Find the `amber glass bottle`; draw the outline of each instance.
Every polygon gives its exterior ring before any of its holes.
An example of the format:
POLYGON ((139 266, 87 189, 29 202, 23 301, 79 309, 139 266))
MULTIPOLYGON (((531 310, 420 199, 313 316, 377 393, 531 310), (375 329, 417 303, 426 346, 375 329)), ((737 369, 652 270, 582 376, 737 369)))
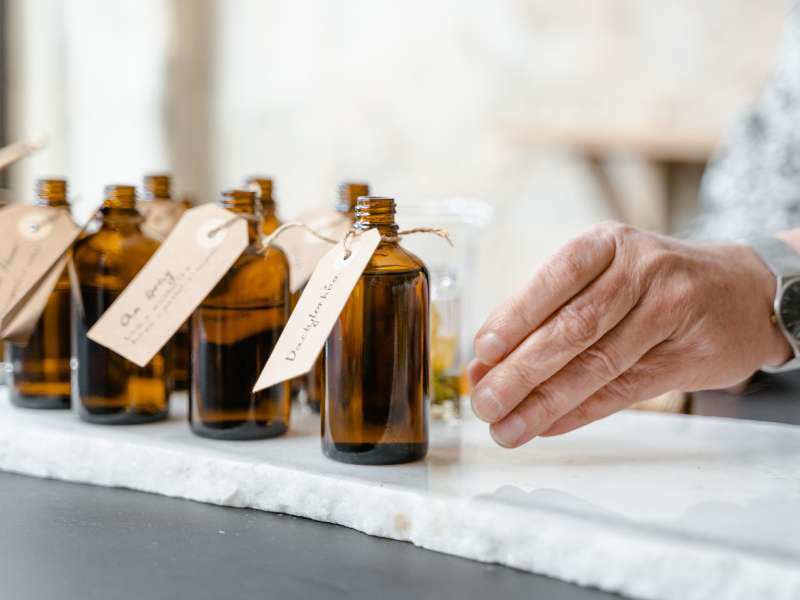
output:
POLYGON ((145 235, 141 229, 142 218, 136 207, 136 194, 133 186, 111 185, 106 188, 100 230, 78 241, 74 250, 74 260, 80 295, 73 301, 73 397, 82 419, 103 424, 130 424, 156 421, 167 417, 170 386, 169 347, 161 350, 143 369, 109 349, 88 339, 87 332, 146 263, 159 246, 158 242, 145 235))
MULTIPOLYGON (((322 412, 322 448, 327 457, 344 462, 363 464, 391 464, 418 460, 426 454, 428 445, 429 343, 429 275, 422 261, 401 247, 396 239, 383 239, 352 292, 326 343, 325 395, 322 412)), ((361 197, 357 204, 355 228, 361 231, 377 227, 385 238, 396 236, 394 199, 377 197, 361 197)))
MULTIPOLYGON (((171 190, 171 179, 169 175, 163 174, 153 174, 144 176, 143 183, 143 194, 137 205, 145 220, 141 227, 146 234, 156 239, 164 239, 171 231, 177 223, 186 207, 182 202, 173 197, 171 190)), ((184 391, 188 389, 188 370, 190 346, 189 333, 189 324, 187 320, 174 336, 172 346, 172 385, 175 390, 184 391)))
MULTIPOLYGON (((369 195, 369 186, 364 183, 345 182, 339 185, 336 209, 352 222, 355 218, 355 208, 359 197, 369 195)), ((310 408, 315 412, 319 412, 324 395, 325 383, 324 377, 325 369, 324 351, 323 351, 306 378, 307 401, 310 408)))
MULTIPOLYGON (((18 406, 28 408, 65 409, 70 407, 70 335, 69 322, 70 300, 70 284, 67 269, 61 275, 27 344, 7 343, 6 354, 10 370, 9 385, 12 403, 18 406)), ((35 204, 68 211, 66 182, 61 179, 42 179, 37 182, 37 197, 35 204)))
POLYGON ((252 389, 287 322, 289 314, 289 268, 285 255, 277 247, 271 247, 265 252, 262 245, 255 192, 235 190, 223 193, 220 206, 248 218, 249 246, 194 313, 191 319, 191 336, 192 340, 189 419, 192 430, 198 435, 211 438, 244 440, 274 437, 286 433, 289 423, 291 400, 289 382, 284 382, 253 394, 252 389))

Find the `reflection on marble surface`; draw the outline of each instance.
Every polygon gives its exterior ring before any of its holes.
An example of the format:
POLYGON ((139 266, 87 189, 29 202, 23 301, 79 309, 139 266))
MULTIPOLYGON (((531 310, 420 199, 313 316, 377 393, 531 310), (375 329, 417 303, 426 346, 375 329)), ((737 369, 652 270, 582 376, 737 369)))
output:
POLYGON ((510 451, 491 444, 483 424, 473 419, 464 421, 459 448, 445 448, 441 451, 448 459, 440 462, 438 448, 430 459, 432 490, 450 494, 478 493, 481 497, 517 505, 560 511, 587 518, 601 518, 624 525, 648 527, 666 534, 679 534, 800 560, 800 427, 687 416, 629 412, 563 437, 537 439, 519 451, 510 451))
POLYGON ((81 423, 72 414, 23 411, 10 407, 0 388, 0 469, 103 485, 115 485, 201 501, 290 513, 349 526, 371 534, 408 540, 420 546, 485 561, 497 562, 643 598, 702 598, 713 592, 719 598, 800 597, 800 427, 702 417, 628 412, 559 438, 537 439, 520 450, 505 450, 492 443, 486 425, 468 416, 460 424, 434 423, 429 458, 416 464, 381 467, 347 465, 326 460, 319 450, 319 416, 299 413, 288 436, 262 442, 222 442, 193 437, 184 421, 185 402, 175 402, 171 420, 154 425, 105 428, 81 423))

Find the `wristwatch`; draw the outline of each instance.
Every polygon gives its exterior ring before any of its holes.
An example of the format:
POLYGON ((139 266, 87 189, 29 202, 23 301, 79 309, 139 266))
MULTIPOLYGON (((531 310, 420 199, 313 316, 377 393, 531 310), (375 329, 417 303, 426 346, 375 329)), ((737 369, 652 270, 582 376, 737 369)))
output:
POLYGON ((793 358, 778 367, 762 367, 761 370, 771 373, 800 369, 800 255, 791 247, 780 239, 771 237, 752 239, 747 242, 775 276, 777 283, 774 304, 774 319, 792 348, 793 358))

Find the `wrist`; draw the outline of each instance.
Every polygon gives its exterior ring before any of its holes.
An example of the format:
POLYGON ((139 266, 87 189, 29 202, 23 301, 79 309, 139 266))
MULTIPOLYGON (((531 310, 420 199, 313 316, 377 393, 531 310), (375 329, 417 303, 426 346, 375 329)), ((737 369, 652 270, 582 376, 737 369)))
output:
POLYGON ((762 362, 762 366, 773 367, 782 365, 794 356, 794 352, 788 340, 778 324, 775 312, 775 301, 777 289, 777 278, 751 246, 741 246, 743 251, 742 256, 743 265, 748 266, 748 271, 752 273, 755 285, 754 291, 757 302, 757 315, 762 333, 761 337, 764 341, 762 362))

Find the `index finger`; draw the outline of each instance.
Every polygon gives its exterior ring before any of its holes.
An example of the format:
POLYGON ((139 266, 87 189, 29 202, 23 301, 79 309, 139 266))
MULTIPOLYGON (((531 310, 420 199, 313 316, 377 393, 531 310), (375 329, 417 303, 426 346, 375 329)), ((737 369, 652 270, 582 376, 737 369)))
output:
POLYGON ((502 305, 495 309, 475 336, 474 351, 477 359, 487 365, 495 365, 519 345, 529 334, 540 326, 550 315, 580 292, 606 270, 613 260, 616 248, 615 240, 609 225, 601 224, 569 242, 542 264, 527 284, 502 305))

